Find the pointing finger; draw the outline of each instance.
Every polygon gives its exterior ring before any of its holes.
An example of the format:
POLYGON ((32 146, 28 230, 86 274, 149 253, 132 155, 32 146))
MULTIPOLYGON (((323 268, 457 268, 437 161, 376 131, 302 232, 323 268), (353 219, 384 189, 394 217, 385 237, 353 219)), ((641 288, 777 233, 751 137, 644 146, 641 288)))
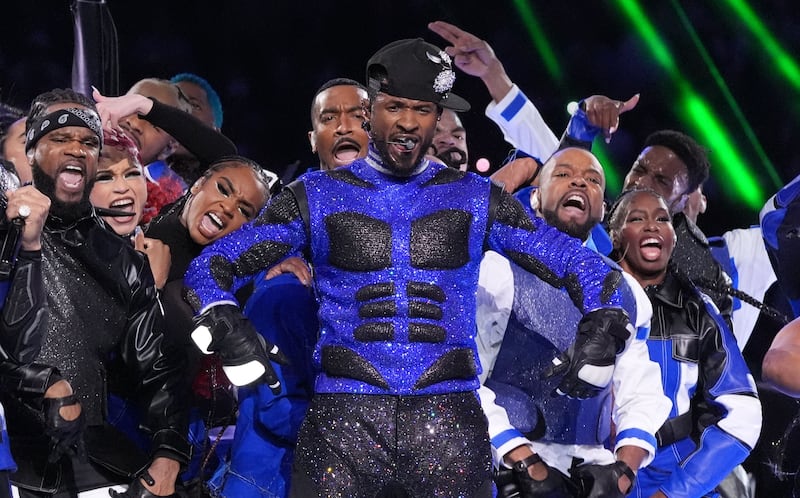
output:
POLYGON ((631 97, 631 98, 624 102, 620 102, 621 106, 619 108, 619 113, 621 114, 625 112, 629 111, 635 108, 638 103, 641 95, 637 93, 631 97))

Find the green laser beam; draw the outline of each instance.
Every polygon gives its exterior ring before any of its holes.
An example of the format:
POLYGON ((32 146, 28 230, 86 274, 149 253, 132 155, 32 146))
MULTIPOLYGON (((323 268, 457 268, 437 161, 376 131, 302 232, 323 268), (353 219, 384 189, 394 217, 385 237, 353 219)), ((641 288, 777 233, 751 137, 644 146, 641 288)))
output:
POLYGON ((727 132, 721 122, 717 119, 709 105, 698 95, 687 88, 680 99, 680 106, 695 124, 695 131, 710 148, 713 154, 719 159, 713 164, 722 168, 726 182, 721 182, 723 189, 729 189, 732 185, 747 206, 755 210, 760 210, 764 203, 765 199, 759 183, 747 165, 743 162, 727 132))
POLYGON ((782 187, 783 183, 776 169, 763 148, 733 95, 725 82, 708 52, 688 18, 684 10, 676 0, 671 1, 684 27, 689 34, 691 39, 702 58, 724 98, 728 104, 744 133, 767 172, 776 190, 782 187))
POLYGON ((800 90, 800 67, 794 59, 781 45, 745 0, 727 0, 728 4, 751 32, 757 41, 762 44, 765 50, 770 56, 778 69, 796 90, 800 90))
POLYGON ((658 34, 657 30, 651 22, 638 3, 634 0, 618 0, 618 4, 626 14, 649 48, 655 59, 670 75, 674 77, 678 74, 678 69, 669 49, 658 34))
MULTIPOLYGON (((546 37, 539 21, 532 9, 529 0, 512 0, 514 5, 536 49, 542 58, 549 76, 559 84, 564 85, 564 73, 555 52, 546 37)), ((622 189, 620 177, 604 145, 596 144, 593 148, 593 152, 603 166, 605 170, 607 193, 609 189, 618 192, 622 189)))
POLYGON ((622 182, 617 168, 609 156, 607 147, 603 140, 599 140, 598 143, 593 144, 591 152, 595 155, 602 166, 605 174, 606 185, 605 196, 611 198, 615 198, 620 192, 622 188, 622 182))
POLYGON ((563 83, 563 70, 554 51, 545 35, 540 23, 531 6, 527 0, 513 0, 513 3, 518 13, 535 48, 542 59, 545 68, 550 77, 559 83, 563 83))
MULTIPOLYGON (((743 157, 734 144, 722 123, 716 116, 710 105, 696 92, 692 88, 688 80, 683 77, 676 64, 673 56, 636 0, 616 0, 621 9, 631 22, 659 64, 669 75, 678 89, 680 106, 683 111, 679 116, 695 129, 696 133, 706 141, 711 148, 711 156, 717 159, 713 162, 720 165, 726 181, 721 182, 724 188, 731 184, 739 197, 751 208, 759 210, 764 201, 761 189, 747 166, 741 159, 743 157)), ((715 176, 721 176, 715 172, 715 176)))

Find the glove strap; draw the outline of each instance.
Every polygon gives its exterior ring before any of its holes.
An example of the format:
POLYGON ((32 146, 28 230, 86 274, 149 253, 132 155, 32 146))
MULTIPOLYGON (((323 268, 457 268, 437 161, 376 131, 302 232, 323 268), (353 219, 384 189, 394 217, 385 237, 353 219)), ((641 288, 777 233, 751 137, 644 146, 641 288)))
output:
POLYGON ((140 479, 145 481, 150 486, 155 486, 155 481, 146 469, 142 473, 137 476, 129 486, 127 491, 123 492, 118 492, 113 489, 109 491, 110 496, 114 498, 180 498, 180 494, 176 492, 170 495, 156 495, 149 491, 141 484, 140 479))
POLYGON ((533 454, 533 455, 513 463, 512 468, 515 472, 522 473, 527 473, 528 468, 534 464, 542 462, 541 457, 537 454, 533 454))
POLYGON ((57 398, 44 398, 43 403, 45 410, 60 410, 61 407, 74 405, 79 403, 79 400, 76 394, 72 394, 63 397, 57 398))
POLYGON ((630 492, 634 484, 636 479, 636 475, 630 467, 624 461, 618 460, 615 464, 622 473, 628 477, 630 481, 630 487, 626 490, 626 494, 630 492))
POLYGON ((140 478, 149 486, 155 486, 155 480, 146 469, 141 473, 142 474, 138 477, 140 478))

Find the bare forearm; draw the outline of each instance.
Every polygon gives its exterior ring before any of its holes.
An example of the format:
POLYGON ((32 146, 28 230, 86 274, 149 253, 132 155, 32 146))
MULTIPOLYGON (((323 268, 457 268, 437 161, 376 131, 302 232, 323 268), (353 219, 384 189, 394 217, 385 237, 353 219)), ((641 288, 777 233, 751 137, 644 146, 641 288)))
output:
MULTIPOLYGON (((636 474, 647 456, 647 452, 643 449, 635 446, 622 446, 617 452, 617 460, 623 461, 636 474)), ((620 478, 619 486, 621 490, 627 490, 633 484, 625 475, 620 478)))
POLYGON ((512 88, 513 84, 506 72, 501 62, 498 60, 485 75, 481 77, 494 102, 498 102, 504 98, 512 88))
POLYGON ((797 376, 796 367, 800 362, 800 347, 789 347, 791 348, 771 349, 764 356, 762 367, 762 376, 765 381, 778 390, 783 393, 793 397, 800 397, 800 376, 797 376))
POLYGON ((796 374, 796 366, 800 360, 800 318, 797 318, 782 328, 775 337, 762 362, 762 378, 771 385, 785 394, 795 397, 800 397, 800 378, 796 374))
POLYGON ((635 472, 639 469, 647 456, 647 452, 643 449, 635 446, 622 446, 617 452, 617 459, 623 461, 635 472))
POLYGON ((175 486, 180 468, 179 462, 168 458, 160 457, 156 457, 153 461, 148 470, 149 473, 155 482, 155 486, 151 486, 145 483, 145 487, 154 494, 163 496, 175 493, 175 486))

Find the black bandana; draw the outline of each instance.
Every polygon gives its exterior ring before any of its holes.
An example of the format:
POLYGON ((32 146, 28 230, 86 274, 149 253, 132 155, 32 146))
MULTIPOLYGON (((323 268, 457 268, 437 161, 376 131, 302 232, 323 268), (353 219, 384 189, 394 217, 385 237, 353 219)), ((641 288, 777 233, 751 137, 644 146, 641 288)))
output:
POLYGON ((43 136, 57 129, 70 126, 78 126, 90 129, 97 135, 102 145, 103 139, 101 122, 97 113, 91 109, 85 108, 68 108, 55 111, 49 114, 40 117, 31 125, 27 134, 25 148, 26 152, 32 149, 41 138, 43 136))

